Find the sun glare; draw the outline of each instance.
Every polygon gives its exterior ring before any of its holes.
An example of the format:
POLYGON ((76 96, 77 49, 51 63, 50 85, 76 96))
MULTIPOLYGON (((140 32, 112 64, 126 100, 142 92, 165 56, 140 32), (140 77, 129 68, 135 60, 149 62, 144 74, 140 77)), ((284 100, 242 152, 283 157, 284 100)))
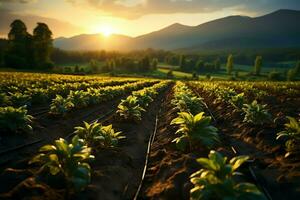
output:
POLYGON ((113 31, 112 27, 108 26, 103 26, 105 27, 101 27, 100 31, 105 37, 109 37, 113 32, 113 31))

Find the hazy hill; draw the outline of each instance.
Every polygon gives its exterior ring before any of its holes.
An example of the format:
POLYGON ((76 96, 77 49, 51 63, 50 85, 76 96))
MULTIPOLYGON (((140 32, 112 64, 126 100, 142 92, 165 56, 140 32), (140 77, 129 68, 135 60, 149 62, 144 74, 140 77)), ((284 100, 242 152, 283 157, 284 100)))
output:
POLYGON ((177 23, 160 30, 133 38, 121 35, 113 35, 107 38, 97 35, 81 35, 70 38, 59 38, 55 40, 55 46, 63 49, 84 50, 106 49, 111 50, 128 50, 149 48, 164 49, 168 50, 181 49, 188 51, 191 50, 196 50, 204 48, 217 49, 240 48, 277 47, 294 47, 300 45, 300 26, 297 25, 300 20, 300 11, 288 10, 278 10, 278 11, 259 17, 254 18, 243 16, 231 16, 215 20, 196 26, 187 26, 177 23))
POLYGON ((54 40, 54 46, 62 49, 69 50, 103 50, 101 49, 110 50, 114 50, 123 49, 128 46, 131 42, 132 38, 127 36, 121 35, 112 35, 108 37, 103 36, 105 35, 99 34, 81 34, 83 35, 79 35, 69 38, 61 37, 54 40))

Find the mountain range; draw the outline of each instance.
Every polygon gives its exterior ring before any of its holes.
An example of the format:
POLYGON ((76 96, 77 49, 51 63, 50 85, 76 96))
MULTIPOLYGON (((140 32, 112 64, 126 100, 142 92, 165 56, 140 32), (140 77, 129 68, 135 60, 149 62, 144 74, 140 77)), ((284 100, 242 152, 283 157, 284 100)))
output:
POLYGON ((131 37, 123 35, 113 35, 106 37, 100 34, 85 34, 67 38, 58 38, 54 40, 54 46, 61 49, 70 50, 117 50, 121 51, 136 50, 148 48, 171 50, 175 50, 196 51, 202 49, 245 49, 249 48, 300 47, 300 26, 298 26, 300 19, 300 11, 292 10, 279 10, 272 13, 258 17, 236 16, 229 16, 195 26, 188 26, 176 23, 160 30, 136 37, 131 37))

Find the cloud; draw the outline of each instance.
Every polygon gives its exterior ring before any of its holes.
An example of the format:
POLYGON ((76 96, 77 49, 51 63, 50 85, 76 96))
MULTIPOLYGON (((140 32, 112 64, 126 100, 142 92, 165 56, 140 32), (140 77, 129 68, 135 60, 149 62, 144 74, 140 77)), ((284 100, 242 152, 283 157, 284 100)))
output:
POLYGON ((16 19, 20 19, 25 22, 27 26, 28 32, 32 32, 33 28, 36 26, 37 22, 43 22, 47 24, 52 31, 54 35, 54 37, 63 36, 72 36, 79 33, 83 32, 83 28, 74 25, 63 21, 51 18, 48 18, 35 15, 22 15, 16 14, 9 10, 1 9, 0 7, 0 36, 6 36, 9 31, 11 22, 16 19))
POLYGON ((255 11, 259 13, 265 11, 269 11, 282 8, 289 8, 300 9, 299 0, 64 0, 71 3, 74 5, 82 5, 84 4, 101 11, 109 15, 121 17, 123 18, 134 19, 141 17, 145 15, 154 14, 188 13, 205 13, 223 10, 225 9, 232 8, 251 12, 255 11))
POLYGON ((38 0, 0 0, 0 3, 30 3, 35 2, 38 0))

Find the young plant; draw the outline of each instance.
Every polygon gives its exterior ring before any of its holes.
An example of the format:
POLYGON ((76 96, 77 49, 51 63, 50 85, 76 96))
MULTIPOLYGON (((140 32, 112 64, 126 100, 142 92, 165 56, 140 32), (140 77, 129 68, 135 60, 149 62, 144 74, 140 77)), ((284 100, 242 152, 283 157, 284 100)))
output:
POLYGON ((62 174, 67 184, 67 189, 70 191, 80 191, 84 189, 90 182, 91 174, 91 168, 88 162, 95 157, 91 154, 91 148, 86 146, 84 140, 78 138, 78 136, 74 136, 70 144, 62 138, 55 140, 55 145, 46 145, 40 148, 39 154, 34 157, 28 164, 39 163, 41 166, 39 172, 41 172, 45 170, 49 171, 51 175, 55 175, 62 174))
POLYGON ((66 99, 59 95, 56 95, 56 98, 52 100, 52 103, 50 105, 50 114, 59 115, 64 115, 71 110, 74 106, 74 104, 68 99, 66 99))
POLYGON ((11 103, 14 107, 18 107, 26 105, 29 106, 31 103, 31 97, 29 95, 20 93, 18 92, 14 93, 8 93, 10 94, 9 99, 11 103))
POLYGON ((74 107, 78 108, 82 108, 87 106, 88 105, 88 101, 87 96, 85 92, 80 90, 76 90, 78 91, 70 91, 70 93, 67 98, 68 100, 74 104, 74 107))
POLYGON ((228 163, 227 158, 228 157, 224 157, 219 153, 213 150, 209 153, 208 158, 200 158, 196 161, 204 167, 191 175, 190 179, 194 186, 190 191, 190 196, 192 200, 205 199, 221 199, 250 200, 265 199, 264 195, 259 191, 255 185, 248 183, 236 183, 233 177, 239 174, 236 170, 245 162, 250 158, 247 156, 240 156, 232 158, 228 163))
POLYGON ((231 88, 218 88, 216 91, 216 93, 218 97, 217 99, 223 101, 223 100, 225 101, 229 101, 233 96, 237 95, 235 91, 231 88))
POLYGON ((146 91, 148 90, 141 90, 143 91, 133 92, 133 96, 137 97, 138 103, 139 105, 143 107, 147 107, 149 104, 150 103, 153 101, 152 97, 147 93, 150 93, 146 91))
POLYGON ((173 142, 176 142, 177 149, 184 151, 189 146, 190 150, 192 150, 194 143, 198 143, 199 142, 207 148, 209 149, 219 141, 218 132, 217 134, 218 129, 210 124, 211 122, 211 117, 208 117, 204 116, 204 112, 199 113, 195 116, 189 113, 185 112, 180 112, 179 114, 178 112, 178 117, 172 120, 171 125, 179 125, 179 129, 175 132, 181 135, 173 140, 173 142))
POLYGON ((277 134, 277 140, 283 137, 283 138, 287 138, 285 145, 287 153, 286 153, 285 157, 287 157, 292 154, 299 154, 300 152, 300 121, 297 121, 295 118, 291 117, 287 117, 289 120, 289 122, 285 124, 285 130, 278 133, 277 134))
POLYGON ((241 110, 243 107, 245 101, 244 94, 245 93, 242 93, 238 94, 234 96, 233 95, 229 101, 233 107, 237 110, 241 110))
POLYGON ((9 97, 4 93, 0 93, 0 106, 7 106, 11 104, 9 97))
POLYGON ((121 136, 121 132, 115 132, 115 131, 112 127, 112 125, 104 126, 103 126, 99 123, 96 121, 90 124, 86 122, 84 122, 84 126, 82 127, 75 127, 75 129, 74 133, 78 135, 80 138, 84 139, 86 143, 90 146, 99 146, 100 148, 104 148, 115 147, 120 139, 124 139, 125 137, 126 136, 121 136))
POLYGON ((10 107, 0 107, 0 127, 5 130, 11 131, 12 132, 16 132, 19 130, 21 130, 27 132, 31 132, 32 130, 31 124, 32 122, 33 117, 31 115, 27 115, 27 111, 26 106, 21 107, 17 108, 12 107, 8 106, 10 107))
POLYGON ((203 111, 203 103, 202 99, 195 96, 190 95, 186 93, 183 92, 177 95, 176 96, 176 100, 175 98, 171 103, 177 107, 174 107, 182 112, 189 112, 193 114, 196 114, 203 111))
POLYGON ((138 101, 137 97, 129 95, 126 99, 121 101, 121 102, 118 106, 117 114, 118 112, 120 116, 127 120, 131 120, 140 121, 141 119, 142 112, 145 111, 138 103, 138 101))
POLYGON ((243 122, 251 123, 252 124, 257 125, 261 125, 270 121, 271 120, 271 116, 267 109, 266 108, 267 105, 264 105, 258 104, 256 100, 255 100, 250 104, 244 104, 243 110, 245 114, 245 116, 243 122))
POLYGON ((31 100, 32 104, 40 104, 47 103, 49 99, 47 90, 42 88, 31 88, 33 89, 29 89, 27 92, 28 95, 31 96, 31 100))

